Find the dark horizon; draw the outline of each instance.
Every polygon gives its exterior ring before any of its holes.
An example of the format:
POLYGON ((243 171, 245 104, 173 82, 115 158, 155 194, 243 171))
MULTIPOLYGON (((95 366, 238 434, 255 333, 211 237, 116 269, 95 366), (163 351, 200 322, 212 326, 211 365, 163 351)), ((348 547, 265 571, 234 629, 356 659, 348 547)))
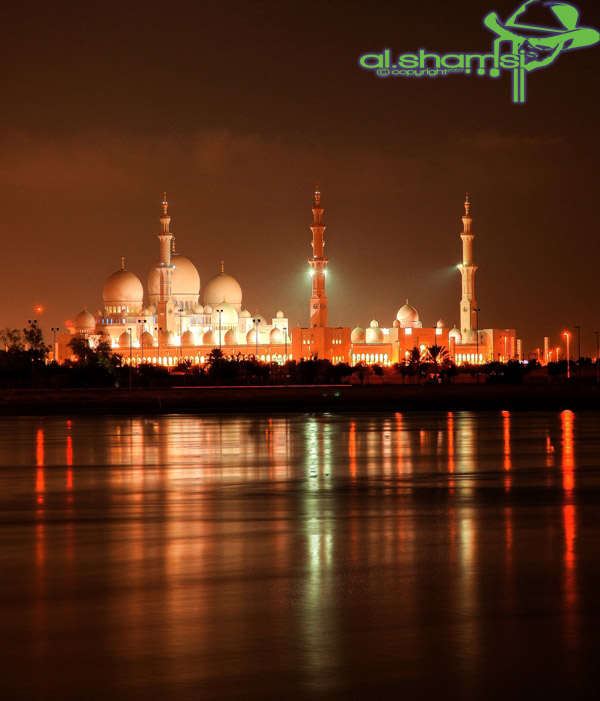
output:
MULTIPOLYGON (((483 16, 493 10, 506 19, 518 2, 399 3, 380 0, 370 6, 350 0, 342 7, 320 3, 175 2, 167 9, 159 3, 85 5, 32 3, 27 9, 10 2, 5 11, 5 104, 0 120, 6 261, 0 327, 23 328, 38 303, 45 307, 39 321, 47 334, 83 309, 101 308, 103 281, 120 266, 121 255, 146 288, 148 272, 157 261, 160 201, 166 189, 178 251, 189 257, 199 270, 202 286, 220 270, 221 259, 243 287, 243 306, 271 318, 281 308, 294 326, 308 323, 310 233, 312 193, 318 181, 323 197, 331 325, 390 325, 407 297, 417 309, 425 326, 457 323, 460 297, 461 214, 466 190, 472 201, 477 297, 481 327, 516 328, 526 355, 550 336, 550 347, 565 346, 559 334, 580 325, 582 355, 595 355, 600 321, 593 287, 600 253, 597 234, 598 90, 598 46, 563 53, 554 65, 528 75, 528 103, 511 105, 509 77, 379 78, 358 66, 359 55, 391 48, 395 54, 423 49, 438 52, 488 52, 493 36, 482 24, 483 16)), ((600 11, 590 2, 580 3, 580 26, 600 27, 600 11)), ((570 353, 576 355, 576 333, 570 353)))

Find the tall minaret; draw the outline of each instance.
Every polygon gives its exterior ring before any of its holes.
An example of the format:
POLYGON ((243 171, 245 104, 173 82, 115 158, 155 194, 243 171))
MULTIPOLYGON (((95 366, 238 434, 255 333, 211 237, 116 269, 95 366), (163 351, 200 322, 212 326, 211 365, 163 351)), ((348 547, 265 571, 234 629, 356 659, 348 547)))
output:
POLYGON ((320 203, 321 192, 317 184, 314 195, 313 216, 313 225, 310 227, 313 235, 312 242, 313 256, 307 260, 311 269, 312 285, 312 295, 310 299, 310 328, 327 326, 327 298, 325 292, 325 278, 328 259, 323 256, 324 242, 323 234, 326 227, 322 223, 322 217, 323 209, 320 203))
POLYGON ((159 299, 157 307, 158 326, 163 329, 163 333, 170 331, 174 323, 173 314, 169 315, 167 307, 171 300, 172 293, 171 286, 172 273, 174 268, 171 264, 171 255, 173 236, 169 229, 171 217, 168 214, 168 204, 166 191, 163 196, 162 208, 163 213, 160 218, 161 226, 161 230, 158 236, 160 247, 160 261, 157 267, 160 276, 159 299))
POLYGON ((460 235, 463 243, 463 258, 462 263, 458 265, 462 278, 462 294, 460 311, 461 331, 463 334, 468 330, 476 328, 476 320, 477 316, 475 311, 477 304, 475 297, 475 292, 474 277, 478 266, 473 263, 473 244, 474 234, 471 230, 472 217, 470 214, 470 207, 469 196, 467 192, 464 206, 466 211, 462 218, 463 224, 463 230, 460 235))

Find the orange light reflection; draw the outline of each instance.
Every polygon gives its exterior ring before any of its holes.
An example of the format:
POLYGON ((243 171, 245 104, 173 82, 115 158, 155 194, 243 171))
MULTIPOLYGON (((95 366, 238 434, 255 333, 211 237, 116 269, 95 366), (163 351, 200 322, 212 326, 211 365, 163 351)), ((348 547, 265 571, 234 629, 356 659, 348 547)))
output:
POLYGON ((561 413, 561 419, 563 435, 563 460, 562 464, 563 470, 563 486, 566 492, 572 491, 574 487, 574 469, 575 465, 574 456, 573 431, 574 414, 571 410, 566 410, 561 413))

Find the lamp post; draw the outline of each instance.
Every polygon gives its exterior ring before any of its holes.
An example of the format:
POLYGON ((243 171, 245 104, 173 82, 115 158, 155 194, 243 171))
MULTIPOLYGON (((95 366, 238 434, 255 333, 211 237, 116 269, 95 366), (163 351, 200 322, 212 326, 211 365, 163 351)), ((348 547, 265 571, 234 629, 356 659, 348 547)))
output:
POLYGON ((144 321, 143 319, 139 319, 137 320, 138 324, 141 324, 140 342, 141 348, 141 362, 143 365, 144 357, 144 337, 143 339, 144 331, 144 326, 143 328, 144 321))
POLYGON ((56 363, 57 357, 57 350, 56 333, 61 329, 58 327, 51 327, 51 331, 53 332, 54 336, 53 357, 53 359, 56 363))
POLYGON ((285 344, 284 361, 284 365, 287 361, 287 357, 288 337, 288 332, 287 327, 284 327, 284 338, 285 344))
POLYGON ((255 325, 255 357, 257 361, 258 359, 258 341, 259 337, 258 330, 258 326, 260 322, 260 318, 255 318, 254 317, 253 322, 255 325))
POLYGON ((222 314, 224 310, 224 309, 220 307, 214 311, 218 311, 218 323, 219 329, 218 327, 219 337, 219 350, 221 350, 222 346, 222 314))
POLYGON ((570 377, 570 333, 567 331, 563 334, 566 338, 566 345, 567 365, 567 379, 571 378, 570 377))
POLYGON ((158 360, 158 365, 161 365, 160 348, 160 334, 163 330, 162 327, 155 326, 154 329, 156 333, 157 337, 158 360))
POLYGON ((180 343, 180 362, 183 362, 183 351, 182 330, 182 321, 183 307, 179 307, 179 311, 180 343))
POLYGON ((132 328, 130 327, 128 328, 129 338, 129 347, 130 345, 129 352, 130 350, 129 357, 129 386, 130 392, 132 389, 132 328))
POLYGON ((594 331, 594 335, 596 335, 597 343, 596 367, 597 378, 597 382, 600 383, 600 331, 594 331))
POLYGON ((479 354, 478 350, 479 346, 479 324, 478 317, 480 310, 481 312, 480 308, 475 308, 474 310, 476 314, 476 362, 479 363, 479 354))

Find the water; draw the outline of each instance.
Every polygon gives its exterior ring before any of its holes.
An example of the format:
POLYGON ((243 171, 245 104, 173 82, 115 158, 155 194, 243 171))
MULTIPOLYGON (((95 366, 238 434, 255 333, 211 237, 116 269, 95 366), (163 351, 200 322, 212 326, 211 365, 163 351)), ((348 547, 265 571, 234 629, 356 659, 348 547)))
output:
POLYGON ((599 413, 446 413, 339 416, 209 417, 177 416, 151 417, 0 418, 0 629, 3 640, 0 673, 4 698, 424 698, 589 697, 598 684, 597 651, 600 647, 600 558, 600 414, 599 413))

